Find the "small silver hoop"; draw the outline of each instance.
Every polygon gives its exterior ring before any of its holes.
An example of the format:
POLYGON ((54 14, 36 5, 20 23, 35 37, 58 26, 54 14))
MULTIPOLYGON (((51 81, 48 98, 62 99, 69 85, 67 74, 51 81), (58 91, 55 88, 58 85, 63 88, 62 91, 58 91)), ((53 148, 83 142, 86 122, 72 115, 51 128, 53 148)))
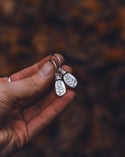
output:
POLYGON ((54 61, 51 57, 49 61, 54 65, 54 66, 57 71, 58 67, 55 61, 54 61))
POLYGON ((9 83, 12 82, 11 77, 10 75, 7 80, 9 83))
POLYGON ((55 56, 57 59, 59 63, 60 68, 62 66, 62 62, 59 56, 55 53, 55 54, 52 55, 55 56))

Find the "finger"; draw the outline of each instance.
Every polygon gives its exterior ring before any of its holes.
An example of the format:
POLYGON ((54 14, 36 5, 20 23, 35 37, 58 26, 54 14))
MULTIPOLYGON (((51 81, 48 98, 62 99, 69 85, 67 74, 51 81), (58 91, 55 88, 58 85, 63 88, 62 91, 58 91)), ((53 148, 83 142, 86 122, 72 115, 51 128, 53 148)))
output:
POLYGON ((29 137, 30 139, 34 136, 42 129, 48 125, 56 116, 62 112, 71 101, 74 97, 75 96, 75 92, 74 92, 70 90, 68 90, 65 96, 64 96, 60 98, 58 97, 50 104, 35 117, 28 123, 27 128, 28 126, 27 130, 28 128, 29 137))
POLYGON ((42 65, 44 64, 49 60, 50 56, 48 56, 46 57, 39 62, 31 66, 21 70, 21 71, 18 72, 11 75, 11 80, 14 81, 26 78, 31 76, 35 74, 40 68, 40 67, 44 66, 42 65))
MULTIPOLYGON (((41 62, 36 63, 33 65, 24 69, 23 69, 20 71, 11 75, 11 80, 14 81, 26 78, 27 77, 29 77, 37 72, 42 65, 49 60, 50 56, 45 57, 43 60, 39 61, 41 62)), ((4 78, 0 78, 0 83, 5 82, 9 81, 8 80, 8 77, 2 77, 4 78)))
POLYGON ((4 90, 2 91, 1 92, 6 95, 4 96, 9 96, 9 98, 13 98, 13 100, 17 102, 17 101, 32 97, 32 96, 36 96, 38 94, 43 93, 47 89, 54 77, 55 69, 52 64, 51 62, 46 62, 39 71, 32 76, 27 78, 16 81, 12 81, 11 83, 2 84, 0 90, 4 90))
POLYGON ((55 90, 50 91, 46 96, 45 94, 45 97, 40 99, 40 100, 35 103, 36 104, 24 109, 23 112, 24 118, 26 122, 28 122, 35 117, 50 104, 57 98, 57 95, 55 94, 55 90))
POLYGON ((63 65, 63 69, 70 73, 73 73, 73 69, 69 66, 67 65, 63 65))
MULTIPOLYGON (((18 148, 20 148, 26 143, 30 140, 37 134, 41 131, 40 130, 47 126, 52 120, 66 108, 73 98, 74 98, 75 94, 73 91, 69 90, 68 90, 65 96, 61 97, 62 98, 56 97, 57 98, 43 109, 45 110, 43 110, 28 122, 27 122, 25 127, 23 122, 22 125, 22 126, 17 124, 16 127, 11 124, 11 127, 13 127, 16 133, 17 137, 16 144, 18 148)), ((25 114, 27 114, 26 112, 25 114)))
MULTIPOLYGON (((48 61, 50 60, 51 55, 48 56, 44 58, 44 59, 37 63, 33 65, 32 66, 22 70, 21 71, 16 73, 12 75, 11 74, 11 79, 14 80, 18 80, 23 79, 27 77, 29 77, 36 73, 43 65, 44 64, 48 61)), ((61 54, 57 54, 61 60, 63 64, 64 61, 64 58, 61 54)))
MULTIPOLYGON (((11 75, 11 80, 14 81, 26 78, 27 77, 29 77, 35 74, 43 65, 44 64, 48 61, 49 61, 51 56, 48 56, 46 57, 39 62, 33 65, 18 72, 11 75)), ((2 77, 4 78, 0 78, 0 83, 3 82, 7 82, 8 77, 2 77)), ((64 57, 60 54, 57 53, 57 54, 61 60, 63 64, 64 60, 64 57)))

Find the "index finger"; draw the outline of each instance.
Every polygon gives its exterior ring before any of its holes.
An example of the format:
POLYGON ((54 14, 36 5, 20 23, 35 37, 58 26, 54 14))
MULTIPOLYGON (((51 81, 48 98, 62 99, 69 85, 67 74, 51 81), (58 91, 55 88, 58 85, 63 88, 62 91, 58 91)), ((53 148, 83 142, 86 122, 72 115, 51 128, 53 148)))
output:
MULTIPOLYGON (((27 77, 29 77, 36 73, 42 66, 44 63, 50 60, 51 55, 50 55, 46 57, 37 63, 36 63, 33 65, 22 70, 11 75, 11 80, 14 81, 26 78, 27 77)), ((4 78, 0 78, 0 82, 7 82, 8 77, 2 77, 4 78)), ((62 62, 64 62, 64 58, 61 54, 57 54, 60 58, 62 62)))

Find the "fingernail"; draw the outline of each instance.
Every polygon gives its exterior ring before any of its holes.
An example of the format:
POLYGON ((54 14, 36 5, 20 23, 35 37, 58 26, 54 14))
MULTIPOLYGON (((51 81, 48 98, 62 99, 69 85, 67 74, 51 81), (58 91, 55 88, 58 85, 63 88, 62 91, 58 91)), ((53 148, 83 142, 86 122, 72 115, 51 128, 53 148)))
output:
POLYGON ((53 69, 53 65, 49 62, 48 62, 44 64, 40 71, 40 73, 44 76, 48 76, 51 72, 53 69))

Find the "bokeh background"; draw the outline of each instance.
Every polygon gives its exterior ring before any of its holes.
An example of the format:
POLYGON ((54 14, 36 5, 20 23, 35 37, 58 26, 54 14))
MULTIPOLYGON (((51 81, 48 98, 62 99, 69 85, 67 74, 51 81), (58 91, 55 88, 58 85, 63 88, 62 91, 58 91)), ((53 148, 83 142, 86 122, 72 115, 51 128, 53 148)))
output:
POLYGON ((6 76, 23 68, 33 64, 49 54, 56 52, 62 53, 66 59, 66 63, 72 66, 80 84, 77 89, 77 96, 68 108, 34 139, 22 149, 9 156, 10 157, 84 157, 125 157, 125 1, 123 0, 0 0, 0 76, 6 76))

